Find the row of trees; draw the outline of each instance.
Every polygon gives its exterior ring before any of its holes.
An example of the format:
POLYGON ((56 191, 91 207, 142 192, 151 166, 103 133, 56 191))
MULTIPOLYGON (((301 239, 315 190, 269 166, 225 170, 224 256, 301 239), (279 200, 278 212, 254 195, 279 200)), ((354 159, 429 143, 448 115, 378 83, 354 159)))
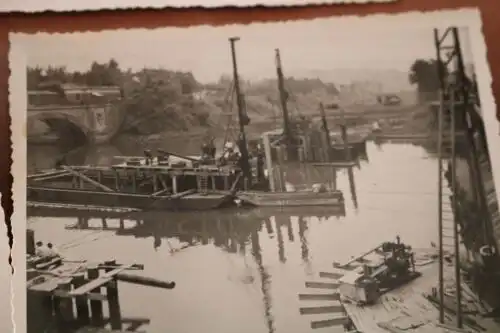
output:
MULTIPOLYGON (((437 94, 440 88, 440 82, 438 74, 438 62, 435 60, 429 60, 417 59, 410 68, 409 75, 409 83, 416 85, 420 100, 421 101, 425 101, 429 99, 437 99, 437 94)), ((443 68, 445 71, 445 75, 448 75, 447 69, 444 65, 443 68)))
POLYGON ((193 125, 208 125, 211 106, 193 98, 193 93, 200 89, 200 85, 190 72, 180 72, 161 69, 150 69, 146 68, 139 71, 122 70, 116 60, 112 59, 106 63, 93 62, 87 71, 69 71, 65 67, 33 68, 28 68, 27 75, 27 85, 30 90, 37 89, 41 84, 53 82, 65 84, 71 84, 93 86, 117 86, 122 89, 124 98, 119 102, 118 107, 122 109, 125 114, 124 130, 135 131, 145 134, 149 134, 170 128, 180 130, 186 129, 193 125))
MULTIPOLYGON (((69 71, 65 67, 29 68, 27 73, 28 89, 36 89, 41 83, 54 82, 94 86, 117 86, 121 88, 125 97, 118 106, 123 109, 126 115, 125 130, 137 130, 142 133, 150 133, 168 129, 186 129, 194 125, 207 125, 217 121, 218 116, 224 107, 224 100, 233 77, 222 76, 218 82, 208 85, 198 83, 192 73, 158 69, 143 69, 139 71, 123 70, 116 60, 112 59, 106 63, 93 62, 87 71, 69 71), (200 100, 193 98, 193 93, 204 89, 220 92, 214 96, 200 100)), ((275 78, 253 82, 242 79, 242 85, 247 96, 247 107, 250 116, 254 113, 263 117, 279 113, 279 104, 276 93, 277 86, 275 78)), ((298 99, 296 103, 300 109, 306 110, 329 96, 336 96, 339 92, 333 83, 325 83, 318 79, 306 79, 286 78, 287 90, 298 99)), ((422 101, 435 98, 440 86, 437 71, 438 61, 418 59, 414 62, 409 71, 409 82, 416 85, 422 101)))

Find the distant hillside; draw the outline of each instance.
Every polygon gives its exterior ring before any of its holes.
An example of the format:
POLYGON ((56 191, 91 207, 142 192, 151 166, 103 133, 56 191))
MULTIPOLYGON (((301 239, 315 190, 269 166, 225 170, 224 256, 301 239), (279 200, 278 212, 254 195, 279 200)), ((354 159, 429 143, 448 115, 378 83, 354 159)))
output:
POLYGON ((329 82, 338 85, 349 84, 352 82, 375 81, 380 83, 383 92, 388 93, 394 93, 400 91, 405 91, 412 90, 415 88, 409 83, 408 72, 396 70, 385 70, 363 69, 336 69, 332 70, 306 70, 294 73, 294 77, 317 78, 325 82, 329 82))
MULTIPOLYGON (((288 93, 288 106, 291 117, 313 113, 318 113, 319 102, 326 103, 331 103, 337 101, 338 89, 333 83, 326 83, 321 80, 316 78, 310 79, 303 79, 290 77, 285 80, 285 88, 288 93)), ((268 121, 277 117, 281 117, 281 105, 278 88, 278 84, 276 79, 265 79, 257 81, 248 81, 242 80, 241 87, 245 100, 246 110, 252 121, 257 122, 268 121)), ((230 101, 230 97, 226 102, 231 83, 225 80, 224 82, 208 84, 204 86, 205 91, 204 98, 207 103, 215 105, 220 108, 219 115, 223 112, 237 111, 234 97, 232 107, 230 101)), ((215 122, 216 115, 212 115, 212 118, 215 122)))

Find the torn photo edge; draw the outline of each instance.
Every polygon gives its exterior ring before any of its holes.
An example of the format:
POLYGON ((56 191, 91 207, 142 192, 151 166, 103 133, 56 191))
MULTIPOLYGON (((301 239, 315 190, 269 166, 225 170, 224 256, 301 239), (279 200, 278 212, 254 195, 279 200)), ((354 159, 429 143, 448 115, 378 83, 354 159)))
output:
POLYGON ((106 1, 90 0, 83 2, 53 1, 50 3, 46 3, 35 0, 11 0, 0 3, 0 12, 11 12, 38 13, 48 11, 62 12, 83 11, 114 10, 118 10, 157 9, 198 7, 214 9, 212 8, 235 7, 239 8, 261 6, 270 7, 300 7, 314 5, 334 5, 380 3, 390 3, 400 1, 398 0, 269 0, 265 1, 261 0, 254 1, 246 0, 238 0, 240 1, 229 0, 153 0, 137 2, 132 0, 106 1))
MULTIPOLYGON (((7 233, 7 225, 5 222, 1 224, 0 230, 1 238, 2 243, 0 247, 0 252, 4 254, 3 256, 4 264, 0 272, 0 280, 5 282, 2 286, 0 290, 0 299, 2 300, 0 306, 0 310, 2 310, 0 317, 0 320, 5 323, 5 327, 8 327, 11 332, 13 327, 12 308, 12 300, 13 300, 10 296, 13 290, 11 277, 12 275, 12 267, 7 263, 6 265, 5 263, 8 259, 10 252, 9 240, 7 233)), ((0 215, 5 216, 4 211, 2 206, 0 206, 0 215)), ((3 195, 0 192, 0 202, 3 195)))
MULTIPOLYGON (((9 79, 9 99, 11 122, 13 152, 12 156, 13 162, 12 168, 14 212, 12 219, 14 242, 12 254, 15 271, 13 277, 12 286, 13 321, 16 332, 26 332, 26 264, 25 260, 26 250, 26 187, 27 165, 27 78, 26 73, 28 56, 23 50, 22 42, 17 33, 11 33, 9 37, 10 43, 9 63, 11 75, 9 79)), ((479 10, 472 8, 427 12, 411 12, 399 14, 377 14, 363 17, 353 16, 344 16, 321 19, 336 21, 336 25, 348 31, 350 26, 364 26, 368 29, 374 25, 381 25, 389 29, 407 25, 411 22, 412 27, 433 28, 446 28, 450 26, 468 26, 470 35, 470 42, 477 74, 480 99, 484 110, 483 114, 487 135, 487 140, 490 147, 492 166, 500 166, 500 151, 498 147, 498 124, 495 114, 496 106, 491 87, 492 78, 486 56, 486 46, 482 30, 482 23, 479 10)), ((494 177, 497 195, 500 189, 500 177, 497 173, 494 177)))

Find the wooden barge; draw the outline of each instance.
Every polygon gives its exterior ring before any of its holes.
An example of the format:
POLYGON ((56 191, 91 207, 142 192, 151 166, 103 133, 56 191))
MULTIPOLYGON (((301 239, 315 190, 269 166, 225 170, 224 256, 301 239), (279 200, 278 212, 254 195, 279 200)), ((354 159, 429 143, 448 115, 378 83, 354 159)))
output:
POLYGON ((260 207, 297 207, 320 206, 344 206, 344 199, 342 191, 335 191, 319 193, 312 191, 284 192, 278 194, 274 192, 256 192, 246 191, 238 194, 238 199, 242 200, 244 203, 260 207))
MULTIPOLYGON (((342 192, 335 189, 316 193, 313 189, 290 192, 280 191, 251 190, 241 179, 241 171, 237 166, 229 165, 225 166, 201 165, 193 167, 181 166, 174 167, 155 160, 148 164, 147 159, 139 157, 127 157, 125 162, 106 167, 90 166, 64 166, 60 169, 29 176, 27 190, 28 207, 63 208, 102 211, 109 214, 109 207, 118 212, 151 211, 203 211, 240 205, 266 207, 332 206, 333 207, 344 207, 344 200, 342 192)), ((339 166, 345 166, 342 162, 339 166)))
POLYGON ((145 266, 138 264, 118 264, 115 259, 101 263, 94 263, 83 260, 77 261, 67 260, 59 255, 53 255, 49 256, 36 253, 34 231, 27 229, 27 317, 27 333, 50 332, 96 332, 105 333, 136 332, 141 326, 150 323, 148 318, 122 318, 118 288, 119 281, 164 289, 171 289, 175 288, 175 282, 163 281, 148 277, 132 274, 126 271, 134 271, 143 270, 145 266), (104 308, 106 302, 108 316, 106 319, 104 308), (103 288, 106 292, 102 293, 103 288))
POLYGON ((125 162, 106 167, 90 166, 62 166, 60 170, 55 170, 35 175, 28 176, 27 199, 29 203, 76 204, 105 207, 128 208, 143 210, 209 210, 234 205, 235 190, 239 180, 239 169, 234 166, 226 166, 200 165, 196 166, 174 165, 156 159, 151 161, 142 157, 128 157, 125 162))

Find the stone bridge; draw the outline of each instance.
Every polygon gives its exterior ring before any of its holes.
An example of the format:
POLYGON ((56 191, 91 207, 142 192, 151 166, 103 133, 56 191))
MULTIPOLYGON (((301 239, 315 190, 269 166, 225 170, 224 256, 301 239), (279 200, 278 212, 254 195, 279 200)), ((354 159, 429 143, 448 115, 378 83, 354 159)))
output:
POLYGON ((41 122, 45 123, 58 136, 53 140, 70 140, 79 143, 85 142, 93 144, 100 144, 108 142, 118 131, 122 124, 124 117, 120 111, 115 105, 108 103, 109 104, 91 105, 61 105, 39 106, 32 106, 28 108, 27 117, 27 132, 29 137, 35 131, 36 123, 41 122))

